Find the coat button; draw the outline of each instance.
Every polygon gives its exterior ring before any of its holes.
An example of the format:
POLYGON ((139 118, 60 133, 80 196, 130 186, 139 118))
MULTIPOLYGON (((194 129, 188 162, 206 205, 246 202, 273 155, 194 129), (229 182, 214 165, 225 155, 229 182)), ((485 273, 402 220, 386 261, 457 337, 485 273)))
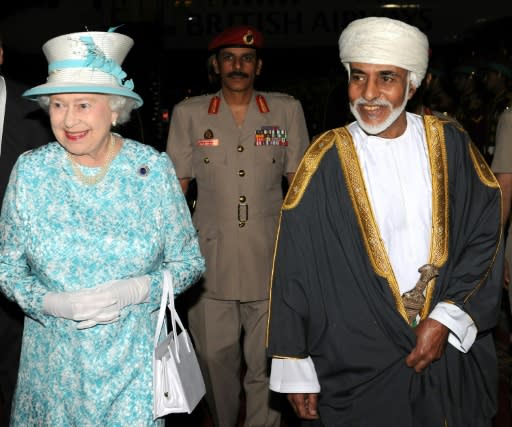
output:
POLYGON ((208 164, 210 161, 208 157, 205 157, 203 160, 205 164, 208 164))
POLYGON ((245 176, 245 172, 244 170, 240 170, 239 169, 238 174, 240 177, 244 177, 245 176))
POLYGON ((244 151, 244 147, 242 145, 238 145, 237 147, 237 151, 239 152, 243 152, 244 151))
POLYGON ((239 202, 241 203, 245 203, 246 201, 246 196, 242 195, 239 197, 239 202))

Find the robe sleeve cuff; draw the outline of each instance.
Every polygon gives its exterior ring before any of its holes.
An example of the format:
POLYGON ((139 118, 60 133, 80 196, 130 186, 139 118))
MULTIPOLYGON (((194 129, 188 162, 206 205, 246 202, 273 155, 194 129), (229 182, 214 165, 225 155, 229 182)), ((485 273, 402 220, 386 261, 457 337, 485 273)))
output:
POLYGON ((316 393, 320 392, 320 386, 312 358, 308 357, 304 359, 290 359, 272 358, 270 381, 270 390, 281 393, 316 393))
POLYGON ((444 302, 440 302, 435 307, 428 317, 435 320, 436 320, 445 325, 450 331, 448 342, 455 348, 464 353, 468 353, 476 338, 477 332, 477 328, 470 316, 457 306, 456 305, 444 302))

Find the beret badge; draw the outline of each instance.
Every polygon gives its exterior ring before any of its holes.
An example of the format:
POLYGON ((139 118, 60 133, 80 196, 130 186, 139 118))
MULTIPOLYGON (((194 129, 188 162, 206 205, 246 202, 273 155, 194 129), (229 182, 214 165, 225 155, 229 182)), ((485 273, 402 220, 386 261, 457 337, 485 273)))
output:
POLYGON ((243 40, 246 45, 252 45, 254 42, 254 37, 253 33, 249 30, 243 37, 243 40))

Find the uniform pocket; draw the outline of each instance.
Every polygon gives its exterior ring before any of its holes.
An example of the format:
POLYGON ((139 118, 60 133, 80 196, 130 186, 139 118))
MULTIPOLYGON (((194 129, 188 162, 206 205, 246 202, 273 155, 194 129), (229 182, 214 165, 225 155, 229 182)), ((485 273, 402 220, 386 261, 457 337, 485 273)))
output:
POLYGON ((260 146, 255 148, 255 162, 267 189, 274 187, 276 185, 280 185, 283 174, 284 176, 286 147, 282 146, 272 146, 268 145, 266 146, 260 146))
POLYGON ((219 146, 196 146, 193 152, 193 171, 194 175, 201 183, 201 189, 215 189, 217 185, 220 185, 222 181, 222 176, 227 166, 227 155, 225 150, 219 146))

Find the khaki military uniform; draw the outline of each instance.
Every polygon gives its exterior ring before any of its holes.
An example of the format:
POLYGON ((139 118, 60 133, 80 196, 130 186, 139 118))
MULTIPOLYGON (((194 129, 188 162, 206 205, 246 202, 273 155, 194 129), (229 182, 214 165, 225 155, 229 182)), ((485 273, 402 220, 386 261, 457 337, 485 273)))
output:
MULTIPOLYGON (((497 124, 496 135, 496 142, 495 151, 491 168, 494 173, 512 173, 512 105, 503 111, 500 116, 497 124)), ((512 267, 512 228, 510 218, 508 232, 506 239, 506 259, 511 269, 512 267)), ((512 286, 509 286, 509 295, 511 307, 512 307, 512 286)))
POLYGON ((494 173, 512 173, 512 105, 503 111, 498 119, 496 133, 496 150, 492 165, 492 169, 494 173))
POLYGON ((197 198, 193 219, 199 235, 201 251, 205 257, 207 266, 203 284, 204 290, 199 302, 189 311, 189 323, 205 373, 208 391, 207 396, 217 425, 225 426, 237 424, 233 419, 238 411, 239 370, 241 353, 239 349, 240 331, 244 330, 244 355, 248 370, 244 381, 247 404, 246 425, 278 425, 278 421, 271 421, 272 416, 263 414, 268 405, 268 381, 266 369, 265 338, 272 260, 279 213, 282 202, 282 178, 289 173, 294 173, 309 142, 303 111, 299 102, 289 95, 273 93, 254 93, 243 124, 238 127, 227 104, 220 93, 197 97, 183 101, 174 108, 171 120, 167 150, 174 164, 178 178, 195 178, 197 183, 197 198))

